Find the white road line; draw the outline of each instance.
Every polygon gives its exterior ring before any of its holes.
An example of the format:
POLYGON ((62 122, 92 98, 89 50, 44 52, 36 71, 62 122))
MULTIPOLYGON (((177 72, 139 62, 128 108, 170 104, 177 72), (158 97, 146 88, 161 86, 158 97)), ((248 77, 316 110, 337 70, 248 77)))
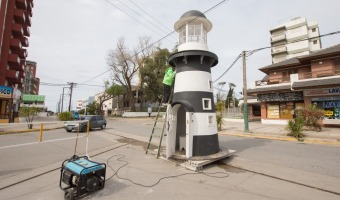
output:
MULTIPOLYGON (((74 139, 75 139, 78 137, 70 137, 66 138, 63 138, 59 139, 49 140, 41 142, 36 142, 28 143, 13 145, 0 147, 0 149, 4 149, 16 147, 25 146, 37 144, 42 143, 46 143, 60 141, 74 139)), ((79 136, 78 138, 82 138, 87 136, 85 135, 83 136, 79 136)))

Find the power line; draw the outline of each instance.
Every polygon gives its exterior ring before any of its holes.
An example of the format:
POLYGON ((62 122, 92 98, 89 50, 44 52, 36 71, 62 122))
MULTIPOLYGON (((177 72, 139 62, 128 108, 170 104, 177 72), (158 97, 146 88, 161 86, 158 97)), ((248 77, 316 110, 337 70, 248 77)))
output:
MULTIPOLYGON (((163 32, 164 33, 168 33, 165 31, 156 24, 155 24, 146 18, 141 14, 136 11, 126 4, 119 0, 116 0, 119 2, 129 9, 136 14, 141 17, 145 20, 151 24, 159 30, 163 32)), ((131 1, 130 2, 134 5, 145 13, 146 13, 143 9, 137 6, 131 1)), ((153 19, 155 18, 150 17, 153 19)), ((149 13, 148 16, 150 16, 149 13)), ((173 42, 172 40, 171 42, 173 42)))
MULTIPOLYGON (((173 34, 178 30, 182 28, 185 24, 180 27, 169 33, 158 40, 154 42, 148 46, 143 49, 142 49, 138 51, 132 56, 131 56, 128 58, 127 59, 133 58, 134 57, 143 51, 153 46, 169 36, 173 34)), ((205 14, 209 12, 226 2, 228 2, 231 0, 222 0, 222 1, 218 3, 201 14, 205 14)), ((111 70, 110 68, 102 73, 88 80, 81 83, 82 84, 86 83, 102 75, 111 70)), ((196 19, 201 16, 196 16, 196 17, 189 21, 188 23, 189 23, 196 20, 196 19)), ((105 0, 106 1, 112 5, 117 8, 117 7, 110 2, 111 1, 105 0)))
POLYGON ((224 73, 221 74, 223 75, 221 75, 215 80, 212 82, 214 83, 224 76, 236 63, 241 57, 241 55, 240 53, 231 65, 230 65, 224 73))
MULTIPOLYGON (((310 40, 327 36, 338 34, 340 33, 340 31, 336 31, 334 32, 333 32, 314 37, 301 39, 292 41, 285 44, 290 44, 303 41, 310 40)), ((263 50, 274 47, 281 46, 283 45, 281 43, 280 45, 276 45, 265 47, 260 48, 252 50, 250 50, 246 51, 246 57, 248 57, 257 52, 263 50)), ((214 83, 224 76, 234 65, 238 60, 241 56, 241 54, 239 54, 239 55, 227 70, 218 78, 214 81, 212 82, 214 83)))
POLYGON ((155 18, 153 17, 144 10, 139 6, 130 0, 128 1, 130 2, 136 7, 141 10, 143 11, 141 12, 143 12, 158 23, 167 29, 169 30, 167 31, 173 31, 170 29, 162 23, 155 18))
MULTIPOLYGON (((124 10, 117 6, 115 4, 108 0, 105 0, 106 2, 118 9, 123 12, 130 17, 133 18, 133 19, 141 24, 155 33, 161 36, 161 34, 156 31, 145 24, 135 17, 124 11, 124 10)), ((168 38, 168 41, 173 43, 173 41, 170 41, 168 38)), ((125 5, 124 3, 121 4, 125 5)))
MULTIPOLYGON (((296 40, 286 43, 283 45, 290 44, 303 41, 316 39, 319 38, 332 35, 339 34, 340 32, 340 31, 336 31, 334 32, 333 32, 317 36, 309 38, 307 38, 296 40)), ((259 51, 270 48, 275 47, 282 46, 283 44, 279 44, 277 45, 269 46, 256 49, 248 51, 245 52, 248 52, 247 57, 259 51)))

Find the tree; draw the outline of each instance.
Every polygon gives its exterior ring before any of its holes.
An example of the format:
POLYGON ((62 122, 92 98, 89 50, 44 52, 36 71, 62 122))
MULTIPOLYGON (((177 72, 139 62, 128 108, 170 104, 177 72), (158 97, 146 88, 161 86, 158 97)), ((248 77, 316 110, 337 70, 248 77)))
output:
POLYGON ((98 112, 98 108, 99 106, 97 102, 96 101, 92 101, 94 102, 88 104, 86 107, 87 108, 86 111, 88 113, 91 115, 95 115, 99 113, 96 112, 98 112))
POLYGON ((106 88, 104 92, 100 95, 99 95, 98 99, 97 114, 102 115, 103 115, 103 104, 104 102, 113 98, 117 96, 122 95, 126 92, 125 91, 123 87, 119 85, 111 85, 110 87, 106 86, 110 83, 106 82, 105 85, 106 85, 105 88, 106 88))
POLYGON ((158 48, 154 53, 152 57, 146 59, 143 67, 140 72, 141 74, 141 88, 145 98, 150 100, 153 102, 157 101, 160 102, 161 100, 161 95, 163 90, 163 86, 162 82, 166 67, 167 69, 166 63, 167 59, 170 54, 170 53, 168 49, 162 49, 158 48))
POLYGON ((42 108, 35 107, 31 107, 23 106, 25 107, 21 107, 19 111, 19 117, 24 117, 27 123, 28 127, 28 129, 32 129, 33 125, 32 123, 34 119, 34 117, 41 109, 42 108))
MULTIPOLYGON (((149 37, 140 37, 138 46, 134 49, 133 53, 129 52, 128 48, 126 47, 124 38, 120 38, 117 43, 115 50, 111 50, 108 55, 107 62, 112 71, 112 77, 113 83, 123 86, 125 89, 126 94, 129 100, 130 108, 131 106, 131 111, 135 111, 135 98, 133 94, 133 89, 134 89, 132 84, 136 75, 137 75, 139 70, 142 66, 145 60, 150 57, 153 51, 154 47, 153 45, 150 45, 151 42, 149 37)), ((140 85, 140 80, 137 80, 137 85, 140 85)))
POLYGON ((236 86, 235 84, 231 83, 229 83, 229 90, 227 96, 226 102, 226 106, 228 109, 231 104, 231 102, 233 103, 233 107, 237 107, 234 105, 238 105, 238 101, 234 96, 234 89, 236 86))

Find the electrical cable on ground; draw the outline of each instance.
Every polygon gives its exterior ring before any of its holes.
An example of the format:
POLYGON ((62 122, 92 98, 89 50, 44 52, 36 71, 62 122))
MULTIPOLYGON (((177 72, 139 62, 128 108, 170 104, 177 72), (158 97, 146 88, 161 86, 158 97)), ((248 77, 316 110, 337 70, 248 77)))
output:
POLYGON ((120 177, 118 174, 119 170, 120 170, 129 164, 129 162, 122 159, 126 157, 125 155, 121 154, 116 154, 118 155, 114 155, 107 159, 107 166, 115 173, 112 175, 107 179, 105 180, 107 181, 114 177, 115 176, 117 176, 119 179, 128 181, 136 185, 143 187, 153 187, 160 183, 161 181, 166 179, 175 178, 187 175, 196 175, 203 174, 203 175, 215 178, 225 178, 229 177, 229 174, 225 172, 215 172, 209 173, 203 172, 203 170, 198 171, 200 172, 192 172, 184 173, 177 175, 166 176, 159 179, 154 183, 150 185, 146 185, 139 183, 135 182, 132 180, 128 178, 120 177), (116 170, 109 164, 110 160, 115 157, 119 157, 115 160, 125 163, 121 166, 116 170), (224 176, 215 176, 215 174, 221 174, 224 176))

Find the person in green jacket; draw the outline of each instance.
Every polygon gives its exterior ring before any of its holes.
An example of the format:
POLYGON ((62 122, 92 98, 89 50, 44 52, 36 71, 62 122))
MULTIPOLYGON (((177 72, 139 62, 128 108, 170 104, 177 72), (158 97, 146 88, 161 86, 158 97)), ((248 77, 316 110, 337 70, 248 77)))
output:
POLYGON ((176 68, 174 67, 169 67, 165 70, 165 74, 163 80, 163 97, 162 104, 165 105, 168 103, 170 97, 171 91, 171 87, 174 81, 175 76, 176 72, 176 68))

